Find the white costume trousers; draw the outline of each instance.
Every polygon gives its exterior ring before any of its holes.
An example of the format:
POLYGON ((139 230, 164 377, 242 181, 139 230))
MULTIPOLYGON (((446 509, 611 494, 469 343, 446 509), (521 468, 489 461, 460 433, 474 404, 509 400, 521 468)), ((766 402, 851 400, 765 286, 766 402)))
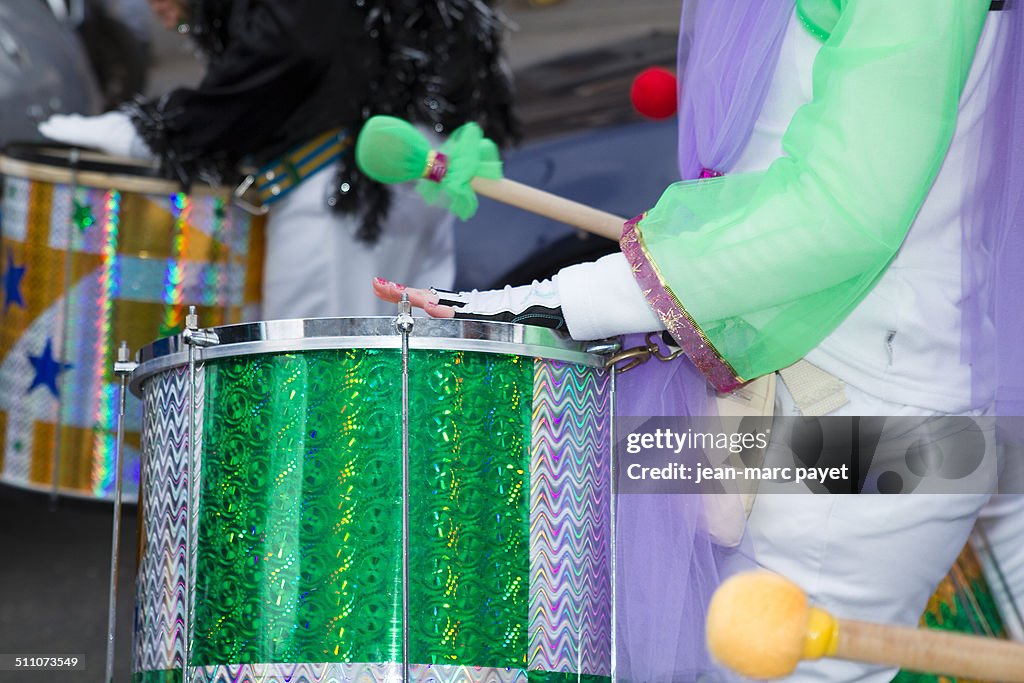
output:
MULTIPOLYGON (((842 495, 791 493, 757 495, 748 524, 757 563, 792 580, 807 592, 809 599, 840 618, 915 626, 930 596, 958 555, 980 514, 1004 574, 1018 596, 1024 595, 1024 495, 992 497, 996 476, 993 459, 962 486, 963 493, 909 493, 894 495, 842 495)), ((787 681, 852 681, 878 683, 892 679, 895 669, 834 660, 803 662, 787 681)), ((932 411, 890 403, 846 385, 849 403, 832 415, 919 416, 941 415, 932 411)), ((780 383, 781 416, 798 414, 788 391, 780 383)), ((769 448, 765 464, 782 457, 782 450, 769 448)))
POLYGON ((394 186, 391 209, 384 223, 380 239, 372 246, 356 240, 357 218, 332 212, 326 202, 336 170, 329 166, 307 179, 272 206, 267 225, 266 252, 263 280, 262 317, 267 320, 291 318, 390 315, 396 313, 396 306, 378 299, 373 295, 372 280, 377 276, 401 283, 450 289, 454 280, 454 217, 443 209, 426 205, 415 192, 412 184, 394 186))

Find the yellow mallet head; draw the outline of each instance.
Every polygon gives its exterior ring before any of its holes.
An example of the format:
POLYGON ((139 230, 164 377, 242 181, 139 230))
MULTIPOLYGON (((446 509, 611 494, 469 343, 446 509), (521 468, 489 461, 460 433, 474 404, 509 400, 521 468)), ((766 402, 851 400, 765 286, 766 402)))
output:
POLYGON ((797 586, 779 575, 765 571, 751 571, 733 576, 721 585, 712 598, 707 616, 706 631, 708 649, 716 660, 746 677, 757 679, 779 678, 792 672, 801 659, 816 658, 834 653, 836 630, 835 620, 825 612, 810 607, 805 593, 797 586))

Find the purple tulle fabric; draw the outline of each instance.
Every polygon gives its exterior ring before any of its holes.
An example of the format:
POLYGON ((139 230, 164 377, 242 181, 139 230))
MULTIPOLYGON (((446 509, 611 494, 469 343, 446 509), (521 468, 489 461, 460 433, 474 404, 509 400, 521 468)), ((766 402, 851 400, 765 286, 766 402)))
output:
MULTIPOLYGON (((617 621, 617 678, 624 683, 650 683, 736 679, 713 663, 705 647, 704 627, 707 605, 714 590, 729 574, 755 566, 749 541, 731 550, 714 545, 706 534, 701 500, 695 496, 659 494, 621 494, 617 509, 616 617, 617 621)), ((727 171, 746 145, 770 84, 794 0, 730 0, 726 2, 685 1, 683 5, 680 38, 679 166, 683 179, 708 177, 727 171), (686 70, 686 60, 701 67, 686 70)), ((617 412, 623 416, 716 416, 710 389, 702 375, 686 360, 664 363, 651 361, 621 376, 617 391, 617 412)), ((626 348, 645 344, 642 336, 627 337, 626 348)))
MULTIPOLYGON (((624 683, 650 683, 725 680, 730 677, 713 664, 705 647, 704 626, 707 605, 714 590, 728 574, 753 567, 748 543, 726 550, 713 544, 705 531, 702 499, 690 494, 620 494, 617 509, 617 559, 616 572, 617 668, 618 680, 624 683)), ((683 359, 666 363, 651 360, 617 378, 617 409, 619 416, 714 416, 714 403, 707 383, 693 365, 683 359)), ((646 344, 642 334, 626 337, 626 349, 646 344)))
MULTIPOLYGON (((633 494, 619 496, 617 545, 617 674, 623 683, 651 683, 730 679, 730 675, 714 665, 706 649, 704 634, 706 607, 714 590, 727 575, 754 566, 752 550, 746 541, 733 550, 715 546, 705 532, 701 499, 691 495, 633 494)), ((682 179, 706 177, 727 171, 745 147, 764 100, 793 5, 793 0, 734 0, 703 3, 692 0, 683 3, 680 39, 679 165, 682 179), (686 60, 701 67, 686 70, 686 60)), ((715 416, 715 404, 705 379, 688 361, 666 363, 651 361, 621 376, 618 384, 617 411, 622 416, 715 416)), ((642 336, 626 338, 627 348, 644 344, 642 336)))
POLYGON ((776 66, 786 27, 794 9, 794 0, 729 0, 725 2, 703 2, 688 0, 683 5, 681 24, 678 72, 680 76, 679 133, 679 164, 682 179, 694 179, 713 172, 724 173, 730 169, 748 143, 755 121, 760 112, 776 66), (686 68, 687 62, 700 68, 686 68))
MULTIPOLYGON (((997 416, 1024 416, 1024 241, 1024 116, 1024 2, 1008 3, 1003 20, 1007 23, 998 68, 992 83, 993 96, 986 110, 984 138, 978 161, 979 184, 977 192, 964 198, 962 214, 964 220, 963 257, 963 357, 972 367, 974 403, 981 406, 994 399, 997 416)), ((1018 420, 1003 420, 1004 435, 1020 442, 1024 435, 1018 420)))

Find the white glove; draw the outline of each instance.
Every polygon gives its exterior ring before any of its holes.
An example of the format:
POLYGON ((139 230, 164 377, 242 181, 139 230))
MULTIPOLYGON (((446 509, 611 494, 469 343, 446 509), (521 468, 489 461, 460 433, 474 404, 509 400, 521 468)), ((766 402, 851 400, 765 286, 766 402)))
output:
POLYGON ((456 319, 470 319, 527 324, 564 330, 565 322, 559 298, 556 274, 552 280, 535 281, 530 285, 513 287, 508 285, 499 290, 453 292, 431 288, 430 292, 437 296, 437 307, 451 307, 456 319))
POLYGON ((55 114, 38 125, 39 132, 47 138, 74 146, 93 148, 114 156, 153 160, 154 155, 135 128, 128 115, 120 111, 112 111, 96 116, 69 115, 55 114))
POLYGON ((374 281, 374 290, 378 298, 397 303, 403 293, 407 293, 413 306, 421 308, 433 317, 521 323, 561 330, 566 329, 559 299, 556 274, 552 280, 535 281, 530 285, 515 287, 507 286, 501 290, 454 292, 436 289, 414 289, 379 278, 374 281))

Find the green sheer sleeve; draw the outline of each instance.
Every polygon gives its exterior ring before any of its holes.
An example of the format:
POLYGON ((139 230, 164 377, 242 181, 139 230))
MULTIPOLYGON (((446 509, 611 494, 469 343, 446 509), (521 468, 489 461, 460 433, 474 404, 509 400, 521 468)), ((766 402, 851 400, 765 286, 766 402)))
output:
MULTIPOLYGON (((784 154, 763 171, 670 185, 656 206, 626 232, 622 246, 655 310, 689 352, 709 354, 740 382, 771 372, 799 360, 835 328, 873 286, 899 248, 942 163, 956 127, 959 100, 987 12, 988 0, 855 0, 843 2, 813 65, 813 100, 797 110, 783 138, 784 154)), ((712 380, 722 390, 729 382, 712 380)))

